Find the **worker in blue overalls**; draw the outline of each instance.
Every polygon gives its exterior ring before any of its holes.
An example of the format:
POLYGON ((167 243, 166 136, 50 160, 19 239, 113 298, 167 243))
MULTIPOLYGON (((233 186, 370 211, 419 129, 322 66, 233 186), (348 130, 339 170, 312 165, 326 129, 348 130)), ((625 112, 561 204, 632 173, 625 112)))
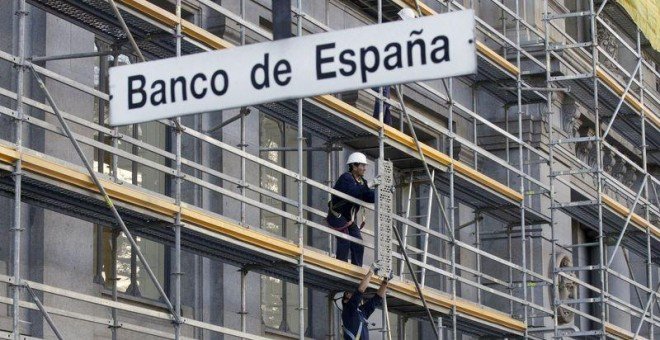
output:
POLYGON ((348 291, 344 292, 342 299, 342 321, 345 340, 369 340, 368 323, 368 319, 375 309, 381 305, 386 293, 388 283, 388 279, 384 277, 382 283, 374 296, 363 303, 363 295, 367 288, 371 278, 374 273, 371 267, 368 272, 361 282, 356 291, 352 292, 348 291))
MULTIPOLYGON (((367 163, 367 159, 365 155, 359 152, 355 152, 350 155, 347 161, 348 168, 348 172, 341 175, 334 186, 334 189, 366 202, 373 203, 375 200, 375 190, 368 187, 366 179, 364 179, 367 163)), ((355 204, 337 196, 333 195, 329 205, 329 211, 328 222, 332 227, 341 232, 346 233, 355 238, 362 239, 360 230, 364 227, 365 221, 365 215, 363 213, 359 222, 361 205, 355 204)), ((337 238, 336 258, 344 261, 348 261, 350 251, 350 262, 355 265, 362 266, 364 249, 363 245, 341 238, 337 238)))

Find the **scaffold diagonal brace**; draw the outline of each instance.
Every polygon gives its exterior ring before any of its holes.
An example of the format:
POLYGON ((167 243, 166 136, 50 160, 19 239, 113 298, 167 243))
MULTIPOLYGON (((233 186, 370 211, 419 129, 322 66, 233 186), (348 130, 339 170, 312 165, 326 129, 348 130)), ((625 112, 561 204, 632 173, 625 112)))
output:
POLYGON ((129 241, 132 246, 150 278, 153 282, 174 318, 175 322, 180 323, 180 318, 176 312, 170 300, 152 270, 134 238, 128 229, 113 202, 106 191, 81 148, 63 117, 53 98, 39 75, 34 68, 32 64, 29 64, 29 68, 37 81, 39 86, 45 95, 47 100, 57 117, 66 135, 70 140, 94 183, 107 205, 111 210, 116 220, 122 231, 129 241))
POLYGON ((23 284, 29 293, 48 324, 55 335, 59 340, 63 340, 62 336, 51 317, 49 313, 48 313, 38 297, 31 287, 25 281, 23 284))

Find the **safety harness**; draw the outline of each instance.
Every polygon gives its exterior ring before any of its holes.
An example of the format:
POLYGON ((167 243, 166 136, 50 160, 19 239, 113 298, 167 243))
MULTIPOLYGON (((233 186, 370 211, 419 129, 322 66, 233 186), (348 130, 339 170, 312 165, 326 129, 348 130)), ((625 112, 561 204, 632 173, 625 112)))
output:
MULTIPOLYGON (((328 213, 332 215, 336 220, 340 220, 342 217, 341 213, 337 210, 349 202, 343 199, 341 201, 333 205, 332 200, 328 201, 328 213)), ((336 230, 342 232, 349 228, 353 223, 356 218, 356 210, 361 208, 359 207, 353 207, 351 213, 351 219, 349 220, 345 218, 346 222, 341 225, 337 226, 331 226, 336 230)), ((359 227, 361 229, 365 226, 366 222, 366 211, 362 208, 362 220, 359 227)))

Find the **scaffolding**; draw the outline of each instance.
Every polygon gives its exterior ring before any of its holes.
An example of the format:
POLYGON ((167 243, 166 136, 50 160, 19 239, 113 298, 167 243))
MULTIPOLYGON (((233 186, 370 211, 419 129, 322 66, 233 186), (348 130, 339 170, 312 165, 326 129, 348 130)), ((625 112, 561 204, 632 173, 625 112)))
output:
MULTIPOLYGON (((67 338, 52 315, 108 327, 113 340, 127 331, 163 338, 188 339, 201 330, 237 338, 262 339, 266 335, 248 333, 247 278, 249 271, 297 283, 298 338, 306 338, 305 288, 331 293, 353 287, 367 270, 335 259, 332 244, 339 237, 376 251, 378 239, 372 230, 363 231, 364 241, 326 227, 324 207, 308 197, 337 195, 377 215, 389 210, 351 197, 331 188, 343 149, 360 149, 380 165, 390 159, 397 174, 396 206, 390 208, 395 238, 390 247, 395 278, 391 281, 380 328, 384 339, 404 334, 392 334, 389 313, 401 316, 400 332, 410 317, 427 321, 437 337, 513 337, 536 339, 552 337, 652 338, 660 325, 657 255, 660 245, 658 179, 649 165, 660 161, 660 94, 644 77, 660 78, 660 74, 641 48, 648 43, 636 26, 625 21, 619 5, 590 0, 584 9, 543 0, 543 28, 527 21, 529 9, 520 1, 485 1, 500 17, 500 28, 477 17, 478 73, 464 78, 395 86, 396 99, 386 97, 382 89, 269 103, 241 109, 215 126, 186 125, 181 118, 154 122, 172 135, 172 145, 162 147, 143 140, 136 124, 128 134, 104 124, 107 88, 96 88, 47 68, 47 61, 111 57, 115 67, 121 54, 130 55, 138 62, 233 47, 273 39, 269 30, 247 19, 247 0, 239 0, 238 11, 210 0, 194 0, 197 6, 226 20, 225 26, 236 31, 217 34, 183 18, 183 0, 173 1, 173 12, 146 0, 16 0, 15 52, 0 51, 0 61, 14 68, 15 89, 0 87, 0 96, 10 104, 0 106, 0 114, 15 121, 13 140, 0 138, 0 193, 13 197, 13 214, 10 275, 0 275, 0 282, 10 286, 10 296, 0 296, 0 303, 11 306, 12 328, 5 338, 22 339, 21 322, 25 310, 38 310, 56 338, 67 338), (21 204, 35 205, 112 229, 112 297, 106 298, 30 280, 21 270, 25 219, 21 204), (182 250, 240 267, 240 330, 182 315, 182 250), (26 51, 27 4, 86 29, 111 44, 108 50, 49 56, 29 56, 26 51), (117 239, 121 232, 129 240, 135 261, 140 261, 157 289, 165 308, 149 308, 122 301, 117 292, 117 239), (254 110, 296 127, 295 147, 248 148, 247 120, 254 110), (169 292, 152 271, 134 237, 149 239, 173 247, 169 292), (82 161, 69 162, 29 146, 22 135, 29 128, 65 138, 82 161), (50 84, 61 84, 99 102, 99 116, 90 118, 58 108, 66 99, 53 94, 50 84), (183 152, 184 141, 235 157, 238 176, 183 152), (235 218, 183 196, 184 186, 239 203, 235 218), (295 195, 273 191, 249 177, 250 165, 295 182, 295 195), (293 236, 286 239, 250 222, 250 214, 267 212, 295 225, 293 236), (100 307, 110 313, 92 315, 41 302, 45 294, 100 307), (169 181, 172 187, 161 192, 139 186, 137 167, 148 168, 169 181), (592 232, 591 240, 567 244, 558 231, 565 218, 592 232), (502 102, 503 120, 493 122, 478 110, 482 93, 502 102), (312 152, 326 152, 325 179, 306 172, 303 159, 312 152), (627 67, 600 42, 600 32, 637 61, 627 67), (263 152, 295 153, 295 170, 260 157, 263 152), (213 134, 226 131, 238 123, 240 144, 232 145, 213 134), (608 290, 616 282, 634 291, 637 301, 618 296, 608 290), (129 316, 134 315, 171 325, 171 331, 144 326, 129 316), (415 99, 419 93, 433 103, 436 112, 424 113, 415 99), (635 277, 631 256, 645 261, 645 277, 635 277), (471 93, 471 104, 455 98, 467 83, 471 93), (566 31, 569 20, 586 31, 579 37, 566 31), (40 95, 24 93, 30 78, 39 85, 40 95), (390 105, 395 122, 389 126, 383 119, 385 105, 390 105), (627 274, 613 269, 614 259, 625 259, 627 274), (130 181, 121 175, 120 162, 130 162, 130 181), (617 324, 614 316, 621 312, 631 317, 628 325, 617 324), (568 101, 583 109, 566 115, 562 110, 568 101), (306 144, 310 135, 325 141, 323 147, 306 144), (375 118, 367 111, 375 99, 381 114, 375 118), (328 237, 323 244, 310 242, 310 234, 328 237), (629 31, 635 42, 628 41, 615 26, 629 31), (624 171, 634 172, 639 177, 623 180, 624 171), (97 169, 86 157, 98 155, 97 169), (593 256, 579 257, 594 247, 593 256), (102 163, 110 154, 107 171, 102 163), (621 21, 613 24, 604 14, 621 21), (142 156, 139 149, 155 157, 142 156)), ((478 7, 473 1, 358 0, 351 3, 375 23, 394 20, 400 8, 412 8, 421 16, 478 7)), ((303 11, 305 1, 298 0, 292 9, 297 35, 331 31, 328 18, 322 21, 303 11)), ((328 338, 337 338, 332 301, 328 300, 328 338)), ((372 288, 381 281, 373 277, 372 288)))

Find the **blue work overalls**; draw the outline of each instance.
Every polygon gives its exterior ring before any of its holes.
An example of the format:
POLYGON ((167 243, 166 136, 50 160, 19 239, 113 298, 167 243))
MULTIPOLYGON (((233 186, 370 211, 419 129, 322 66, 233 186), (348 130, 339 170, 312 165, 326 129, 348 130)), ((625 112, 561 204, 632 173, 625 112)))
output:
POLYGON ((362 300, 363 294, 356 290, 350 300, 343 304, 342 317, 342 321, 344 332, 344 340, 369 340, 368 323, 368 318, 374 311, 376 307, 380 306, 382 300, 380 296, 376 295, 365 302, 364 304, 360 305, 362 300))
MULTIPOLYGON (((375 202, 375 191, 369 188, 365 179, 360 184, 349 171, 340 176, 333 188, 358 199, 371 203, 375 202)), ((332 198, 332 204, 348 221, 352 220, 353 224, 346 229, 342 231, 355 238, 362 239, 360 229, 356 220, 360 206, 333 195, 332 198)), ((355 265, 362 266, 364 247, 361 245, 341 238, 337 238, 336 258, 344 261, 348 261, 349 251, 350 251, 351 258, 350 262, 355 265)))

